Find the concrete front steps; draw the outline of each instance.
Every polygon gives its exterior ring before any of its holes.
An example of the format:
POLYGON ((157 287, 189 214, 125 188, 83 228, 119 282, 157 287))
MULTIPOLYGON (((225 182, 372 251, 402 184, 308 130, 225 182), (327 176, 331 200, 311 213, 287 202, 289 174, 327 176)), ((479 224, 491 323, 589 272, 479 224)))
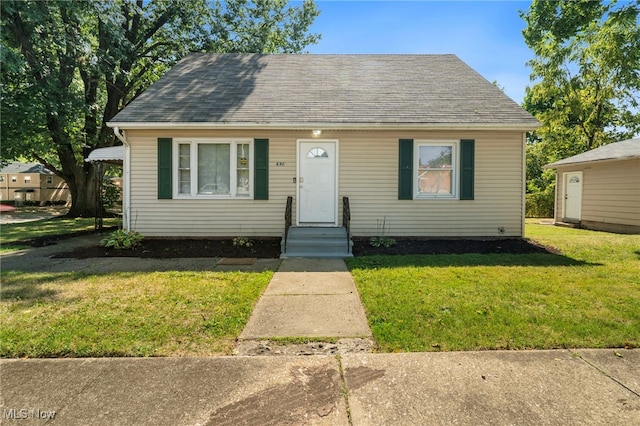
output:
POLYGON ((342 258, 353 257, 351 252, 353 245, 351 238, 347 239, 346 229, 343 227, 291 227, 288 234, 288 238, 285 252, 284 238, 281 247, 281 258, 305 257, 308 258, 342 258))

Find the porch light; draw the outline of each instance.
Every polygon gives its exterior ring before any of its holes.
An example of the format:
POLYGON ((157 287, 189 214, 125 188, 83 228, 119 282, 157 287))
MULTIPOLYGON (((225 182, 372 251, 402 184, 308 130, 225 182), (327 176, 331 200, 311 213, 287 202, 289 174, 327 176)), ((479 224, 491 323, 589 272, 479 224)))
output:
POLYGON ((314 129, 316 130, 312 130, 312 133, 314 137, 317 137, 321 135, 322 134, 322 130, 318 129, 314 129))

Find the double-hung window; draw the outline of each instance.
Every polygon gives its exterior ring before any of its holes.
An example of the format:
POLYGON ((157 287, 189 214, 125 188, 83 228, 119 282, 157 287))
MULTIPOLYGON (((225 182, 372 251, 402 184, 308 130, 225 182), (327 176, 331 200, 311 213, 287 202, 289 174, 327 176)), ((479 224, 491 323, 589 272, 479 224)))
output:
POLYGON ((458 197, 458 175, 459 171, 458 154, 458 141, 415 141, 414 152, 414 198, 445 198, 454 199, 458 197))
POLYGON ((174 139, 174 183, 174 193, 177 198, 197 197, 202 198, 251 198, 253 193, 253 171, 251 167, 253 160, 253 139, 174 139))

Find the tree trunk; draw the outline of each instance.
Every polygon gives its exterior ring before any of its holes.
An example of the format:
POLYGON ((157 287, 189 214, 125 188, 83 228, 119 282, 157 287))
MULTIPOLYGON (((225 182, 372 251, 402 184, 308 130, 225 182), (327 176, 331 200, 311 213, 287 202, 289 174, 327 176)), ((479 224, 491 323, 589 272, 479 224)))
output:
POLYGON ((104 215, 104 211, 102 205, 98 205, 98 195, 96 191, 97 183, 97 179, 103 178, 97 175, 97 168, 88 163, 85 167, 77 167, 77 172, 73 174, 72 178, 66 177, 72 199, 71 207, 66 217, 96 217, 97 214, 104 215))

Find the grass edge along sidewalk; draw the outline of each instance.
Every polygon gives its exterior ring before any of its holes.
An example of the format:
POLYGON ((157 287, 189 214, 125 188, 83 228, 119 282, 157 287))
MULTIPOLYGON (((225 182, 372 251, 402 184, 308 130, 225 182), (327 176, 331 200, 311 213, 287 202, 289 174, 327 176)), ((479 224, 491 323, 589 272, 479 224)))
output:
POLYGON ((383 352, 441 351, 462 350, 640 347, 640 238, 636 235, 622 235, 534 224, 530 220, 527 226, 527 237, 545 245, 559 249, 560 254, 483 254, 416 256, 377 256, 348 259, 347 263, 352 273, 361 296, 374 337, 383 352))

